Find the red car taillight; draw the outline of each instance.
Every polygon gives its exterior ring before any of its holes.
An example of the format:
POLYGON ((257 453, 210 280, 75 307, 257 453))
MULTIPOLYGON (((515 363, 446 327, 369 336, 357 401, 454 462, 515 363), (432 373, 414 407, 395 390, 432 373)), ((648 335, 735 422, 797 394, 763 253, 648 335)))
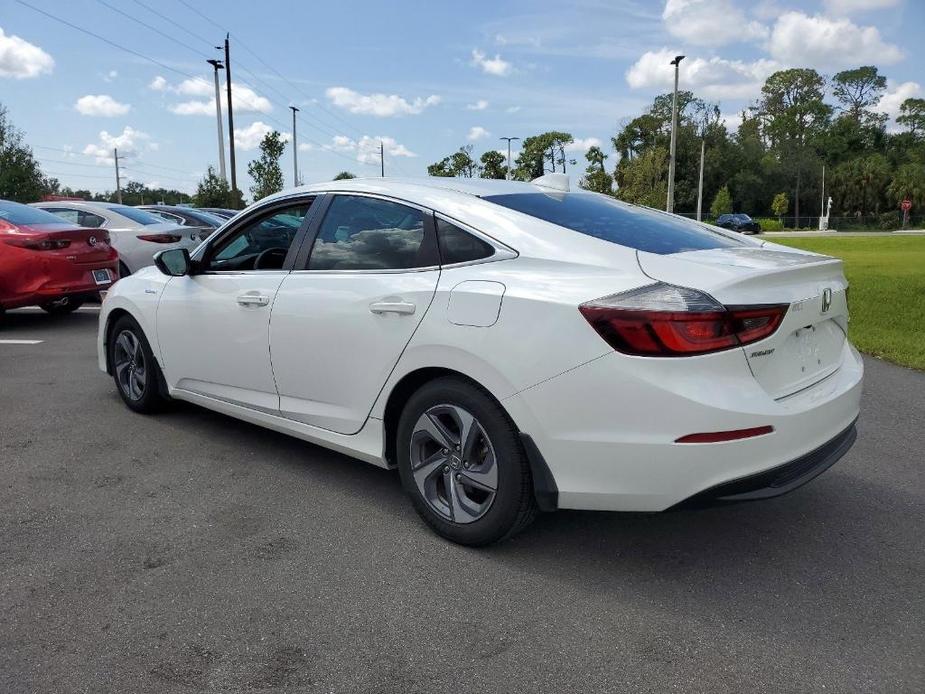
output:
POLYGON ((137 238, 141 240, 158 243, 175 243, 180 241, 182 237, 178 235, 162 233, 160 234, 138 235, 137 238))
POLYGON ((669 357, 697 355, 720 351, 752 343, 770 336, 779 326, 787 310, 788 305, 771 305, 744 307, 725 307, 706 294, 691 289, 658 283, 582 304, 579 308, 582 314, 607 343, 619 351, 630 355, 669 357))
POLYGON ((0 241, 10 245, 31 250, 54 250, 66 248, 71 244, 70 240, 49 238, 41 234, 16 234, 4 233, 0 229, 0 241))

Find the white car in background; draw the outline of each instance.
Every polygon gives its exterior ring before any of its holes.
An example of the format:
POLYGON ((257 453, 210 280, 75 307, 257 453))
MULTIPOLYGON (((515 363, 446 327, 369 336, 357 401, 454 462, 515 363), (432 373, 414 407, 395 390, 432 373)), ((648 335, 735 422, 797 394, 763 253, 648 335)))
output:
POLYGON ((510 536, 528 523, 538 508, 657 512, 689 502, 737 501, 775 496, 800 486, 836 462, 854 442, 863 376, 862 358, 847 340, 847 284, 840 260, 777 245, 592 193, 570 192, 564 175, 549 175, 530 183, 472 179, 353 179, 297 188, 260 201, 223 227, 190 257, 184 249, 165 251, 153 267, 117 283, 102 304, 98 342, 100 368, 112 374, 123 401, 136 412, 153 412, 170 397, 185 400, 387 467, 395 467, 419 515, 438 533, 462 544, 481 545, 510 536))
POLYGON ((76 225, 87 228, 105 228, 109 233, 112 247, 120 254, 120 273, 124 276, 135 272, 142 268, 153 264, 154 255, 160 251, 175 248, 194 249, 200 242, 198 230, 188 229, 145 211, 130 206, 103 202, 70 201, 36 202, 31 205, 52 213, 76 225))

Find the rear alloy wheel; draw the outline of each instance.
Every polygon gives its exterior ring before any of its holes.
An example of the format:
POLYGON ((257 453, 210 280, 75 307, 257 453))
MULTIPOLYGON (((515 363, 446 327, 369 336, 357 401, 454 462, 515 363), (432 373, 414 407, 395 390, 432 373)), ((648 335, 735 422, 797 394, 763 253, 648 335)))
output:
POLYGON ((43 310, 52 315, 63 315, 71 313, 81 307, 84 301, 74 299, 70 297, 62 297, 62 298, 44 303, 39 305, 43 310))
POLYGON ((158 365, 140 327, 134 320, 128 317, 122 317, 112 330, 109 346, 109 361, 114 379, 121 397, 128 407, 137 412, 150 413, 160 410, 166 400, 160 390, 162 376, 158 365))
POLYGON ((474 385, 452 378, 442 378, 427 384, 411 397, 400 419, 397 439, 399 468, 403 484, 421 517, 440 535, 459 543, 473 546, 489 544, 513 535, 532 521, 536 510, 529 467, 515 428, 497 402, 474 385))

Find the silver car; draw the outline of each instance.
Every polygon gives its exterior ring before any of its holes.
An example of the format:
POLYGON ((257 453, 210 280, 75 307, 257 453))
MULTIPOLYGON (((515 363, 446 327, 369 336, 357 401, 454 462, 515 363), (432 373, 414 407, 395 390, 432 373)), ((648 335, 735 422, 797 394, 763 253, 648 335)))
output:
POLYGON ((157 252, 168 249, 182 247, 192 250, 201 242, 197 231, 169 222, 148 212, 130 206, 104 202, 73 201, 36 202, 31 205, 52 213, 74 224, 88 228, 104 228, 109 232, 111 244, 120 255, 120 273, 124 276, 135 272, 143 267, 153 265, 153 257, 157 252))

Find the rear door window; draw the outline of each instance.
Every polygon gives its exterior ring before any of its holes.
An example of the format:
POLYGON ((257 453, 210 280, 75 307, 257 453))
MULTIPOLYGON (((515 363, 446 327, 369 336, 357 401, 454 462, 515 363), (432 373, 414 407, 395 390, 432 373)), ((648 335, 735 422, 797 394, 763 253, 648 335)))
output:
POLYGON ((537 192, 486 196, 486 200, 580 233, 637 250, 659 254, 664 254, 747 245, 744 241, 730 238, 699 223, 648 208, 621 202, 603 195, 588 193, 541 193, 537 192))
POLYGON ((424 213, 418 209, 394 202, 371 197, 351 195, 336 195, 333 200, 318 231, 309 259, 308 270, 385 270, 408 269, 436 264, 424 243, 424 213))

